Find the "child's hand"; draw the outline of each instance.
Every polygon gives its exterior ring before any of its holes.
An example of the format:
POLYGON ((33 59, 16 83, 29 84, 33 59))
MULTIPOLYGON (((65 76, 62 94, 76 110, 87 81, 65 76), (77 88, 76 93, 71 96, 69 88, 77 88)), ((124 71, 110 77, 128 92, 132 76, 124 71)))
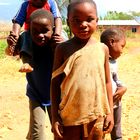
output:
POLYGON ((52 40, 57 44, 61 43, 65 41, 62 37, 61 35, 55 34, 52 36, 52 40))
POLYGON ((63 129, 61 124, 57 121, 58 122, 55 122, 52 126, 52 130, 55 136, 55 137, 62 138, 63 138, 62 133, 63 135, 63 129))
POLYGON ((114 124, 113 115, 112 114, 108 114, 105 119, 103 128, 104 134, 109 133, 112 131, 114 124))
POLYGON ((28 64, 30 63, 24 63, 19 70, 19 72, 24 72, 28 73, 33 71, 33 68, 28 64))
POLYGON ((15 32, 10 31, 10 34, 7 38, 7 42, 9 46, 14 45, 16 45, 17 41, 19 37, 19 36, 14 33, 15 32))
POLYGON ((127 88, 123 86, 124 87, 118 87, 114 95, 113 96, 113 102, 115 102, 120 101, 125 92, 126 92, 127 88))
POLYGON ((53 51, 54 51, 57 45, 65 41, 62 37, 63 36, 57 35, 59 34, 54 34, 51 39, 51 44, 53 51))
POLYGON ((122 97, 123 96, 118 93, 115 93, 113 96, 113 101, 114 103, 120 101, 122 97))
POLYGON ((7 37, 7 41, 8 45, 7 52, 6 51, 7 55, 13 55, 17 41, 18 41, 19 35, 18 37, 15 33, 14 35, 14 32, 10 31, 10 35, 7 37))

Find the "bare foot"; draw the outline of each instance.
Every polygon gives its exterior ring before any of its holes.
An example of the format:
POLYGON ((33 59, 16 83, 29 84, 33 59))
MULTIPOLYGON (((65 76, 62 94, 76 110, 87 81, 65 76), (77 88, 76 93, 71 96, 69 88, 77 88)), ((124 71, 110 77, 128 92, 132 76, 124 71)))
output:
POLYGON ((28 63, 24 63, 19 70, 19 72, 23 72, 28 73, 33 71, 33 69, 28 63))

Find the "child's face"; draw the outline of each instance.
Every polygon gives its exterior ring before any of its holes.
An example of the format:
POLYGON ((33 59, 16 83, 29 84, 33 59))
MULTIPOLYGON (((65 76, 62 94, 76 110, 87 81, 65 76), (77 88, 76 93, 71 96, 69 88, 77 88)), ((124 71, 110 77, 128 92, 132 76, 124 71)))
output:
POLYGON ((117 59, 119 56, 120 58, 120 56, 122 53, 124 47, 126 43, 126 40, 124 36, 123 38, 122 38, 118 41, 114 41, 111 46, 110 48, 109 46, 109 51, 110 55, 113 59, 117 59))
POLYGON ((33 42, 39 46, 43 46, 48 43, 49 39, 50 40, 53 33, 53 29, 52 24, 50 20, 46 18, 36 17, 38 18, 33 19, 33 20, 30 24, 30 32, 33 42))
POLYGON ((74 6, 73 10, 70 11, 68 17, 68 24, 71 30, 75 36, 81 39, 89 39, 93 33, 96 29, 98 19, 97 16, 96 10, 93 4, 86 2, 82 3, 81 3, 74 6))
POLYGON ((48 0, 31 0, 33 6, 36 7, 40 8, 44 6, 47 1, 48 0))

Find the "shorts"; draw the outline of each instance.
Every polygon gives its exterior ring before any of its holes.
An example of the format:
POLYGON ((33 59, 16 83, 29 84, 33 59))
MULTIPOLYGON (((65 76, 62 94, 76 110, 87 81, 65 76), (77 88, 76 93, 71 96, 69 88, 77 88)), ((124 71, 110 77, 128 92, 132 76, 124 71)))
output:
POLYGON ((55 138, 55 140, 102 140, 104 136, 103 131, 104 117, 99 117, 99 118, 89 123, 75 126, 63 126, 63 137, 62 139, 58 138, 55 138))

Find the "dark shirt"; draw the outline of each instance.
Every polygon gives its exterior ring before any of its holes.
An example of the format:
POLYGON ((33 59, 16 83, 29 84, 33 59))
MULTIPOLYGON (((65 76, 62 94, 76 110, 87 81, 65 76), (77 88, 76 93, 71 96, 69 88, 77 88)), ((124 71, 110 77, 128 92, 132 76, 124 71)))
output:
MULTIPOLYGON (((27 82, 27 93, 26 93, 28 97, 32 100, 34 100, 40 103, 41 105, 46 106, 50 105, 50 89, 51 77, 53 61, 53 56, 51 47, 48 45, 41 47, 42 46, 38 46, 31 41, 30 40, 30 44, 32 48, 32 54, 33 52, 32 58, 32 62, 34 70, 31 72, 26 74, 27 82)), ((24 43, 23 42, 23 47, 24 47, 24 43)), ((24 42, 26 41, 22 41, 24 42)))

